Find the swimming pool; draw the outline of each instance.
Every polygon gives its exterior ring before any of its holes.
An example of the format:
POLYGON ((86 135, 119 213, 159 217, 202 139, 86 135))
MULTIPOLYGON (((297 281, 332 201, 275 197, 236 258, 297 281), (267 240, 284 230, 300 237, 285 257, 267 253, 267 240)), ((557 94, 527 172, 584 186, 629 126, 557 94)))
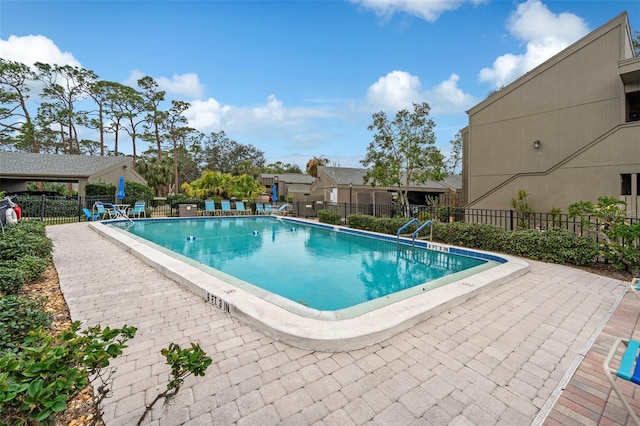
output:
POLYGON ((134 224, 119 221, 91 223, 92 228, 205 299, 216 307, 256 327, 266 334, 295 346, 317 350, 344 350, 360 348, 375 343, 505 280, 526 272, 528 265, 521 260, 505 256, 418 241, 415 248, 405 241, 397 245, 395 236, 370 233, 302 220, 271 216, 258 218, 208 218, 136 220, 134 224), (269 290, 270 285, 289 287, 314 279, 311 293, 277 294, 269 290), (366 299, 353 301, 350 292, 337 297, 336 288, 345 287, 346 275, 360 275, 355 296, 366 299), (163 237, 154 243, 142 238, 145 233, 163 237), (374 282, 392 283, 384 288, 370 286, 374 282), (358 264, 359 270, 346 269, 344 264, 358 264), (320 264, 310 259, 325 259, 329 262, 320 264), (310 306, 310 300, 319 301, 315 308, 310 306), (265 288, 256 285, 262 277, 265 288), (469 258, 474 258, 472 264, 465 264, 469 258), (398 265, 405 270, 398 273, 398 265), (433 250, 422 250, 426 245, 433 250), (285 281, 286 276, 296 277, 285 281), (326 287, 329 282, 336 287, 326 287))
POLYGON ((269 217, 215 218, 113 224, 133 234, 214 269, 215 275, 226 281, 233 280, 244 288, 257 293, 251 285, 314 309, 325 311, 342 311, 343 317, 348 315, 348 308, 418 286, 427 291, 454 281, 456 276, 477 272, 496 265, 498 262, 396 243, 366 236, 334 231, 330 228, 290 222, 269 217))

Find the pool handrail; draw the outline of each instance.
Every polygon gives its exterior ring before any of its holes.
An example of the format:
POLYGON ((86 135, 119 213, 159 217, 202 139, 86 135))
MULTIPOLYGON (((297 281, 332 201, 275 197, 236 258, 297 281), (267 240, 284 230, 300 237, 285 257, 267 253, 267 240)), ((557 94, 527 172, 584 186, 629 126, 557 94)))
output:
POLYGON ((128 215, 115 205, 111 203, 104 202, 100 202, 100 204, 104 205, 106 207, 111 208, 120 216, 126 219, 130 222, 133 223, 132 219, 128 217, 128 215))
POLYGON ((418 227, 417 230, 412 233, 412 241, 414 246, 416 237, 422 229, 423 229, 427 226, 431 225, 430 234, 430 241, 434 240, 433 239, 433 223, 430 219, 418 227))
POLYGON ((399 238, 402 230, 406 228, 414 223, 418 226, 420 225, 418 219, 414 218, 412 218, 412 219, 399 228, 397 232, 397 242, 399 242, 399 238))

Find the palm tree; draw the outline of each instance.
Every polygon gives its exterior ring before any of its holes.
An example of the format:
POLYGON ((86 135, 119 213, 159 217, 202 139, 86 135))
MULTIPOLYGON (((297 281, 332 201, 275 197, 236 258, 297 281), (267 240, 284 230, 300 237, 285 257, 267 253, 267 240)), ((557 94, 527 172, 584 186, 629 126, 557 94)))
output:
POLYGON ((307 162, 306 167, 306 172, 307 174, 317 178, 318 171, 318 167, 327 165, 330 161, 329 159, 322 156, 318 157, 315 156, 307 162))

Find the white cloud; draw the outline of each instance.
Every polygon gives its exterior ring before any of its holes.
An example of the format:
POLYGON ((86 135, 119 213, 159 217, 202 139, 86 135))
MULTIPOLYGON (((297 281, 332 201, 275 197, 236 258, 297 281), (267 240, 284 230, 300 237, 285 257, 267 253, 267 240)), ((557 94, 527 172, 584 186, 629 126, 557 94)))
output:
POLYGON ((429 99, 432 110, 435 114, 461 114, 471 106, 477 103, 477 99, 465 92, 457 86, 459 80, 459 76, 453 72, 448 79, 442 82, 427 92, 427 99, 429 99))
MULTIPOLYGON (((288 139, 300 141, 304 138, 299 134, 315 134, 311 123, 312 119, 332 117, 335 113, 319 108, 306 108, 302 107, 288 108, 272 93, 263 104, 251 107, 238 107, 220 104, 216 99, 212 98, 205 100, 196 100, 191 102, 191 106, 184 114, 189 121, 189 125, 205 133, 222 130, 239 134, 260 134, 266 136, 282 136, 288 139)), ((311 138, 307 142, 316 140, 315 136, 311 138)))
POLYGON ((390 17, 396 13, 405 13, 416 16, 429 22, 435 22, 443 12, 454 10, 458 8, 465 3, 472 3, 476 4, 485 2, 482 0, 431 0, 427 1, 423 0, 351 0, 352 2, 360 5, 367 9, 371 9, 380 17, 386 18, 390 17))
MULTIPOLYGON (((163 77, 153 77, 158 84, 159 89, 163 90, 169 94, 174 95, 180 98, 198 99, 204 95, 204 86, 200 83, 198 75, 195 73, 187 73, 185 74, 174 74, 171 78, 163 77)), ((147 75, 138 69, 133 69, 124 84, 133 87, 137 87, 137 81, 147 75)))
POLYGON ((506 85, 559 52, 589 32, 589 28, 583 19, 571 13, 553 14, 540 0, 529 0, 520 4, 508 21, 507 26, 510 33, 519 40, 526 42, 526 52, 522 54, 506 54, 498 57, 490 68, 484 68, 480 71, 479 78, 481 82, 488 82, 497 88, 506 85))
POLYGON ((51 64, 77 66, 80 67, 80 62, 75 59, 71 53, 67 52, 63 52, 55 45, 53 41, 44 36, 40 35, 16 36, 12 35, 6 40, 0 39, 0 58, 22 63, 30 66, 37 62, 51 64))
POLYGON ((421 83, 419 78, 404 71, 395 70, 380 78, 368 88, 367 95, 367 100, 374 108, 379 107, 385 110, 390 109, 399 110, 410 106, 412 102, 418 102, 421 97, 421 83))
POLYGON ((476 99, 458 87, 459 76, 454 73, 447 79, 430 89, 423 89, 419 78, 407 72, 395 70, 380 78, 368 88, 366 100, 369 108, 376 110, 395 111, 406 108, 411 108, 412 103, 425 101, 432 107, 432 114, 461 114, 466 109, 475 103, 476 99))

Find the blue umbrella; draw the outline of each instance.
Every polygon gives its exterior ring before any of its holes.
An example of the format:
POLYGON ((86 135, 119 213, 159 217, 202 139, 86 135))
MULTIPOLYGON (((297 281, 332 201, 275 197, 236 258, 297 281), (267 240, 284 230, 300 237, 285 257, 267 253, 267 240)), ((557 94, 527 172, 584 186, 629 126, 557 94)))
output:
POLYGON ((275 183, 272 188, 272 201, 277 201, 277 186, 275 183))
POLYGON ((116 197, 117 199, 122 200, 124 199, 125 195, 125 180, 123 176, 122 175, 119 179, 119 183, 118 190, 116 197))

